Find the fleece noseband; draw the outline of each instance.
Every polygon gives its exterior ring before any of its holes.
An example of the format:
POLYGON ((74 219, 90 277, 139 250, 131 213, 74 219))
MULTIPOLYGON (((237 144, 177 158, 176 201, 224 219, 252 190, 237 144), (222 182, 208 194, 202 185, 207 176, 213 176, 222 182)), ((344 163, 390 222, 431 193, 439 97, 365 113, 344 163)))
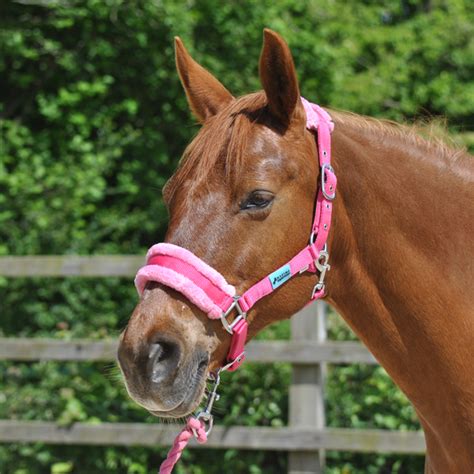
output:
POLYGON ((307 117, 306 127, 317 134, 320 177, 311 234, 308 245, 304 248, 288 262, 260 280, 238 297, 233 286, 227 283, 221 274, 187 249, 168 243, 159 243, 149 249, 146 259, 146 265, 139 270, 134 280, 137 290, 141 295, 148 281, 154 281, 167 286, 181 293, 191 302, 207 314, 210 319, 220 319, 224 327, 232 336, 231 344, 227 359, 227 370, 236 370, 245 358, 244 349, 248 330, 247 313, 258 301, 274 291, 294 276, 307 271, 314 273, 319 270, 319 278, 311 294, 310 302, 322 297, 325 289, 324 281, 326 272, 330 268, 328 261, 327 241, 331 223, 332 207, 337 181, 331 162, 331 133, 334 127, 330 116, 324 109, 301 98, 307 117), (236 313, 233 321, 229 323, 228 318, 232 313, 236 313))

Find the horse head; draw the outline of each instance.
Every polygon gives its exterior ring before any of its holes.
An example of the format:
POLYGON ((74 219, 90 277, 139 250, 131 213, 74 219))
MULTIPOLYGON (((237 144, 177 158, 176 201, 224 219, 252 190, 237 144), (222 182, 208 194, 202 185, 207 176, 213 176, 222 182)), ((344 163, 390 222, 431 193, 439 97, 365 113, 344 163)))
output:
MULTIPOLYGON (((293 60, 288 46, 276 33, 265 29, 259 69, 263 91, 236 98, 210 73, 193 60, 180 40, 176 39, 176 64, 191 110, 202 125, 200 131, 187 148, 177 170, 163 190, 163 196, 169 210, 170 219, 165 241, 189 250, 220 273, 240 294, 288 260, 306 245, 310 232, 319 170, 314 135, 306 129, 306 115, 302 104, 293 60)), ((119 363, 131 397, 152 413, 165 417, 182 417, 196 408, 203 396, 208 373, 224 364, 231 340, 219 321, 213 320, 180 293, 158 283, 149 282, 121 337, 119 351, 119 363)), ((248 313, 249 339, 271 322, 291 316, 308 301, 315 279, 314 275, 304 274, 291 280, 279 291, 268 296, 248 313)))

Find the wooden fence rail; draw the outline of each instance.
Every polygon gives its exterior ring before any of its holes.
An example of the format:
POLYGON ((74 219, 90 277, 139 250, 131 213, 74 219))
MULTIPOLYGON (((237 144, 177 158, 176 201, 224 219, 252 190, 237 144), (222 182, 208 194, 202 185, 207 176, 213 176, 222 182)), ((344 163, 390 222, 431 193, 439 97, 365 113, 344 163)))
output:
MULTIPOLYGON (((193 442, 190 446, 207 448, 285 451, 299 451, 312 452, 316 449, 323 449, 365 452, 408 453, 418 454, 424 452, 424 441, 422 433, 412 432, 394 432, 382 430, 327 429, 321 430, 285 427, 275 428, 265 427, 215 426, 207 444, 203 446, 193 442)), ((98 424, 76 423, 69 426, 61 426, 53 422, 0 420, 0 442, 41 442, 49 444, 152 446, 171 446, 179 426, 158 424, 132 423, 102 423, 98 424)))
MULTIPOLYGON (((372 355, 360 343, 326 341, 325 305, 319 301, 292 318, 292 339, 288 341, 253 341, 247 345, 247 361, 265 363, 284 362, 293 364, 293 377, 289 392, 289 426, 280 428, 231 426, 216 426, 206 446, 210 448, 226 448, 288 451, 289 455, 289 474, 319 474, 324 470, 325 450, 419 454, 426 451, 422 432, 411 432, 376 430, 335 429, 325 427, 324 386, 326 364, 377 363, 372 355)), ((176 426, 138 423, 102 423, 98 424, 76 423, 70 426, 61 426, 53 422, 0 420, 0 442, 39 442, 57 444, 169 446, 176 433, 176 426)), ((0 257, 0 277, 131 277, 145 260, 134 255, 102 256, 12 256, 0 257)), ((64 340, 33 338, 0 338, 0 360, 23 361, 110 361, 115 359, 118 341, 110 340, 64 340)), ((196 448, 201 446, 191 443, 196 448)))
MULTIPOLYGON (((285 362, 293 364, 312 365, 324 362, 337 364, 354 363, 377 364, 373 356, 360 343, 344 342, 288 341, 251 341, 246 348, 247 357, 249 361, 262 363, 285 362)), ((77 340, 66 341, 46 338, 0 338, 0 360, 32 361, 37 360, 78 361, 110 361, 116 359, 117 341, 111 340, 107 341, 77 340)))
POLYGON ((110 276, 127 277, 134 276, 138 268, 144 264, 144 257, 129 255, 106 255, 80 256, 67 255, 63 256, 0 256, 0 275, 8 277, 71 277, 75 276, 86 277, 101 277, 110 276))

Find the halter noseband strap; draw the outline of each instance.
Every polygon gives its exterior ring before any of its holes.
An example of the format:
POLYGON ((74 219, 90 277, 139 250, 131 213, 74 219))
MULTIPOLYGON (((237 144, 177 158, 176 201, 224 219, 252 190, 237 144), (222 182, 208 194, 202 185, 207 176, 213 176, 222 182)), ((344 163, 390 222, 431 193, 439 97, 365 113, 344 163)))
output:
POLYGON ((232 336, 231 344, 227 359, 226 369, 232 371, 237 369, 245 359, 244 347, 248 331, 247 312, 261 299, 274 291, 294 276, 306 271, 313 272, 319 271, 319 279, 314 287, 309 303, 323 296, 325 288, 325 274, 330 267, 328 261, 327 240, 331 224, 332 204, 335 194, 337 179, 331 164, 331 135, 334 125, 329 114, 319 106, 301 98, 307 117, 306 127, 317 134, 320 171, 320 179, 315 206, 315 210, 309 244, 288 262, 249 288, 240 296, 236 296, 236 291, 217 270, 211 267, 191 252, 181 247, 167 243, 153 245, 147 253, 146 265, 139 270, 134 280, 137 290, 141 295, 148 281, 155 281, 165 285, 181 293, 204 312, 212 319, 221 319, 223 326, 232 336), (237 315, 230 324, 226 318, 236 309, 237 315))

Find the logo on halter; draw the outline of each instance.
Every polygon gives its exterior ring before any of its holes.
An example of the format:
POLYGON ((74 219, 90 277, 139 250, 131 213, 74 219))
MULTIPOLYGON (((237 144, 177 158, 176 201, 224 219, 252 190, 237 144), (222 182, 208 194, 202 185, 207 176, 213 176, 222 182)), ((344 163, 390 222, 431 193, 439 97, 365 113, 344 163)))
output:
POLYGON ((284 283, 291 278, 291 271, 290 266, 291 265, 287 264, 278 269, 274 272, 269 275, 269 279, 273 289, 275 289, 282 285, 284 283))

